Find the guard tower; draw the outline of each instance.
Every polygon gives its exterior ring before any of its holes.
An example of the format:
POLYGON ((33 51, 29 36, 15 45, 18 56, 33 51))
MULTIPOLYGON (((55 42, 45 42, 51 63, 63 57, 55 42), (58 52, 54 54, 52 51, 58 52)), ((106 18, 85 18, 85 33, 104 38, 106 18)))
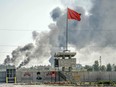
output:
POLYGON ((64 51, 63 52, 59 52, 55 53, 54 58, 55 56, 55 60, 54 63, 55 67, 56 67, 61 71, 72 71, 73 67, 76 67, 76 58, 71 58, 74 57, 76 54, 76 52, 64 51))
POLYGON ((16 71, 15 66, 7 65, 6 68, 6 83, 16 83, 16 71))

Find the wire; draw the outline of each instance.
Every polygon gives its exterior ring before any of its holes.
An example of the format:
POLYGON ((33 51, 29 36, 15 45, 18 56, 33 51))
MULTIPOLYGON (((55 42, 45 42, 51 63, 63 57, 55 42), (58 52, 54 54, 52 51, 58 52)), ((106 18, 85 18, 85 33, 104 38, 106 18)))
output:
MULTIPOLYGON (((24 47, 25 45, 2 45, 2 44, 0 46, 3 46, 4 47, 4 46, 8 46, 8 47, 24 47)), ((88 46, 88 47, 104 47, 104 46, 88 46)), ((54 47, 65 47, 65 46, 52 46, 53 49, 54 47)), ((50 47, 50 46, 38 46, 38 47, 50 47)), ((116 45, 114 46, 113 44, 111 47, 116 47, 116 45)), ((76 47, 76 46, 68 46, 68 47, 76 47)), ((110 46, 109 47, 110 47, 110 46)))
POLYGON ((8 53, 12 53, 10 52, 0 52, 1 53, 6 53, 4 54, 8 53))
POLYGON ((3 47, 5 46, 10 47, 16 47, 20 45, 0 45, 0 46, 4 46, 3 47))
MULTIPOLYGON (((42 31, 40 30, 31 30, 19 29, 0 29, 0 31, 42 31)), ((101 29, 96 30, 86 29, 76 29, 79 31, 116 31, 115 29, 113 30, 104 30, 106 29, 100 30, 101 29)), ((73 29, 72 28, 72 30, 73 30, 73 29)), ((75 29, 74 28, 74 30, 75 30, 75 29)))
POLYGON ((25 30, 21 29, 20 30, 14 29, 0 29, 2 31, 41 31, 39 30, 27 30, 23 29, 25 30))

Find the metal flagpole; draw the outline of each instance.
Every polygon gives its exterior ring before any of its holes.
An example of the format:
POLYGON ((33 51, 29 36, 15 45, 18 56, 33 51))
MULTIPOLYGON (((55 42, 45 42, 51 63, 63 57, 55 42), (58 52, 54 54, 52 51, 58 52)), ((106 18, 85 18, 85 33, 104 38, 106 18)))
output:
POLYGON ((68 49, 68 8, 67 6, 67 10, 66 23, 66 52, 68 49))

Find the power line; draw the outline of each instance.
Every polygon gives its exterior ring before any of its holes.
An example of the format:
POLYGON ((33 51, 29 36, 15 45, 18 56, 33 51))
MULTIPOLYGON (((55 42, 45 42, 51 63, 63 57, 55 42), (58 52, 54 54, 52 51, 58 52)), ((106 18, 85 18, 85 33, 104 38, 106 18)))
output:
POLYGON ((0 46, 4 46, 3 47, 5 46, 10 47, 16 47, 20 45, 0 45, 0 46))
MULTIPOLYGON (((42 31, 40 30, 34 30, 22 29, 0 29, 0 31, 42 31)), ((96 30, 92 29, 94 30, 88 29, 76 29, 79 31, 116 31, 116 29, 110 30, 111 29, 106 30, 104 29, 102 30, 98 29, 96 30)), ((75 30, 75 29, 74 28, 74 30, 75 30)))
MULTIPOLYGON (((0 44, 0 47, 4 46, 3 47, 5 46, 8 47, 23 47, 27 45, 4 45, 0 44)), ((108 47, 106 46, 86 46, 89 47, 108 47)), ((51 46, 54 47, 66 47, 64 46, 51 46)), ((110 47, 116 47, 116 45, 111 45, 113 46, 107 46, 110 47)), ((40 47, 51 47, 49 46, 37 46, 40 47)), ((77 47, 75 46, 67 46, 70 47, 77 47)))
POLYGON ((0 29, 0 31, 41 31, 39 30, 31 30, 19 29, 0 29))
POLYGON ((8 53, 12 53, 10 52, 0 52, 1 53, 6 53, 4 54, 8 53))

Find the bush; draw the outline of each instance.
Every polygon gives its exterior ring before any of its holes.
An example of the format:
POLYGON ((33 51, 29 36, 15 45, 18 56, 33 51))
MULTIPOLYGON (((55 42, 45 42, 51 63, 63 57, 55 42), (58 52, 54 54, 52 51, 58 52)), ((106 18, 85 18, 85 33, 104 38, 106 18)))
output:
POLYGON ((102 84, 107 86, 110 85, 114 85, 114 82, 112 81, 101 81, 97 82, 98 85, 102 84))

